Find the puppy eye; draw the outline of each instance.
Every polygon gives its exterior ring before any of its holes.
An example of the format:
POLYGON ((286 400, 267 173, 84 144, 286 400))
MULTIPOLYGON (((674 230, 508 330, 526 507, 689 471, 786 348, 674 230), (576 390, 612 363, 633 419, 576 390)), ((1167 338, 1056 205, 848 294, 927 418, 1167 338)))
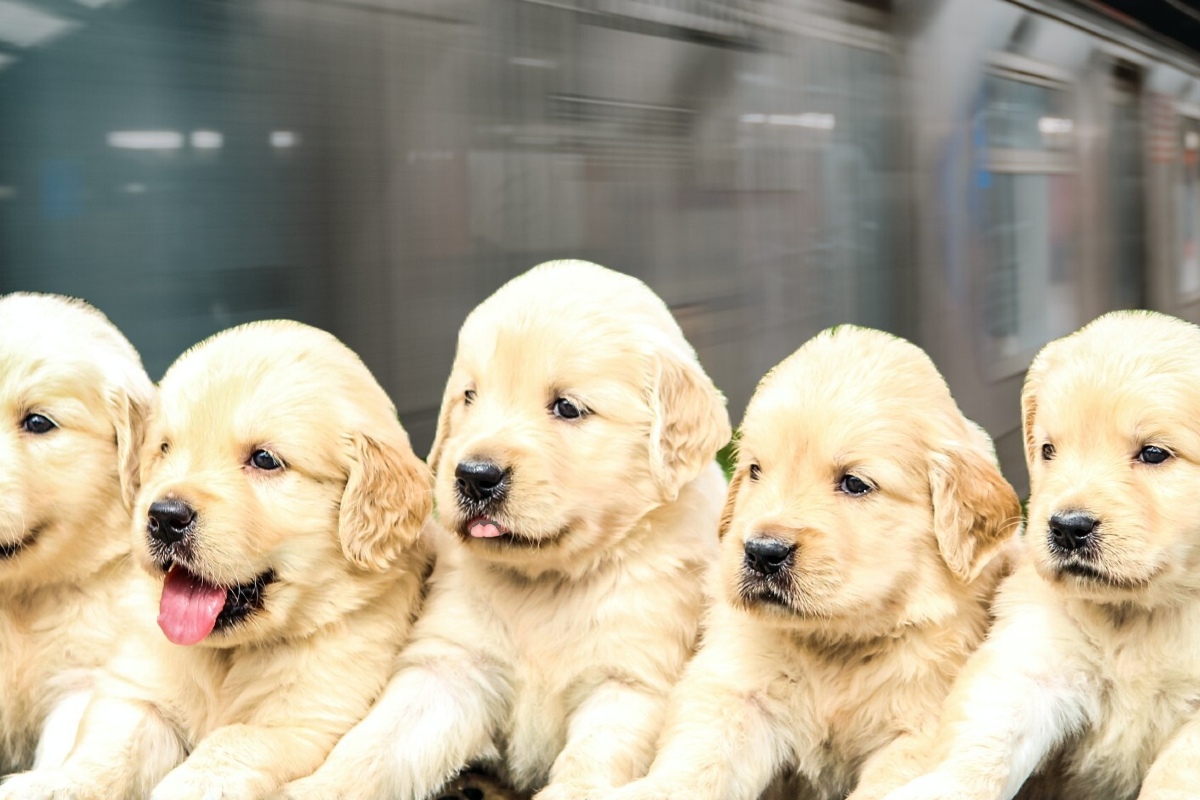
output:
POLYGON ((272 454, 265 450, 257 450, 251 456, 249 462, 255 468, 266 471, 271 471, 279 469, 282 465, 278 459, 272 454))
POLYGON ((569 400, 561 397, 555 400, 551 410, 556 417, 563 419, 577 419, 585 414, 584 410, 569 400))
POLYGON ((1160 464, 1167 460, 1171 457, 1171 453, 1163 448, 1157 446, 1149 445, 1142 448, 1138 454, 1138 460, 1147 464, 1160 464))
POLYGON ((750 481, 758 481, 761 476, 761 466, 756 463, 752 463, 749 467, 748 473, 750 481))
POLYGON ((1042 461, 1049 461, 1053 459, 1056 453, 1054 446, 1048 442, 1042 445, 1041 451, 1042 461))
POLYGON ((39 435, 47 433, 58 427, 54 422, 44 415, 34 413, 25 417, 21 424, 23 430, 30 433, 39 435))
POLYGON ((476 397, 476 391, 472 389, 469 389, 464 392, 464 400, 466 405, 471 405, 474 401, 476 397))
POLYGON ((839 485, 840 490, 852 496, 859 496, 864 495, 871 491, 872 487, 864 481, 856 476, 851 474, 846 474, 842 479, 839 485))
POLYGON ((160 446, 160 452, 165 455, 169 451, 170 447, 169 442, 163 441, 160 446))

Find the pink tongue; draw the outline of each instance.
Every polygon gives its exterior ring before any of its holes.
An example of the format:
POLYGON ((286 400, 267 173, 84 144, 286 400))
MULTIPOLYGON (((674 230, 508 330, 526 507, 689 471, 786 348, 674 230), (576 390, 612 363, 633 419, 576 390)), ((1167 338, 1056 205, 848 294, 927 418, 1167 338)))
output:
POLYGON ((479 538, 494 538, 503 535, 497 525, 491 522, 478 522, 470 526, 469 533, 472 537, 479 538))
POLYGON ((161 597, 158 624, 170 641, 180 645, 192 645, 198 643, 211 633, 226 600, 227 590, 209 585, 182 568, 173 567, 166 577, 161 597))

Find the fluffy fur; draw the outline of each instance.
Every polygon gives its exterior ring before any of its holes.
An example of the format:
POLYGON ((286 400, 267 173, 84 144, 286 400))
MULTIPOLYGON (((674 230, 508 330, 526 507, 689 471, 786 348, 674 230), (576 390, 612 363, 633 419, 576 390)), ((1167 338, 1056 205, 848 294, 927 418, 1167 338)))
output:
POLYGON ((649 776, 610 795, 613 800, 728 800, 757 798, 777 778, 774 796, 794 798, 876 798, 920 773, 939 710, 958 670, 986 633, 989 601, 1007 567, 1019 525, 1019 501, 998 470, 990 439, 959 411, 944 381, 921 349, 882 332, 843 326, 817 336, 764 377, 749 405, 741 430, 738 461, 722 520, 722 557, 713 577, 716 599, 706 623, 703 644, 672 695, 669 720, 649 776), (764 543, 772 545, 771 571, 754 568, 764 543))
POLYGON ((422 535, 431 506, 431 476, 410 448, 392 405, 361 362, 330 335, 296 323, 250 324, 221 333, 185 353, 164 376, 141 460, 142 486, 135 505, 134 550, 145 571, 127 592, 125 643, 84 717, 78 743, 61 769, 25 773, 0 787, 0 797, 189 800, 260 798, 317 768, 341 734, 363 716, 391 673, 396 652, 409 633, 430 558, 422 535), (261 607, 191 646, 172 645, 153 624, 166 568, 186 571, 214 586, 264 583, 261 607), (147 509, 162 500, 185 502, 195 510, 195 522, 181 542, 168 547, 152 538, 147 509), (262 470, 253 455, 264 449, 282 466, 262 470))
POLYGON ((1200 781, 1200 516, 1195 512, 1200 483, 1200 328, 1160 314, 1117 311, 1044 348, 1029 370, 1022 398, 1026 446, 1032 486, 1027 528, 1030 558, 1004 586, 997 603, 997 623, 987 643, 973 657, 951 696, 940 736, 940 761, 933 772, 891 795, 888 800, 1012 798, 1032 772, 1041 772, 1021 793, 1070 800, 1083 798, 1177 800, 1196 797, 1200 781), (1054 546, 1050 518, 1065 512, 1084 512, 1099 521, 1089 544, 1069 554, 1054 546), (1158 447, 1168 455, 1161 463, 1147 463, 1143 450, 1158 447))
POLYGON ((114 603, 127 570, 129 510, 137 480, 137 453, 154 389, 135 350, 101 313, 81 302, 48 295, 12 294, 0 299, 0 409, 4 422, 0 440, 0 774, 61 761, 74 741, 78 721, 94 683, 94 670, 108 658, 118 630, 105 610, 114 603), (39 417, 52 426, 41 432, 39 417))
POLYGON ((514 279, 473 311, 461 329, 457 355, 447 387, 431 458, 439 518, 450 533, 440 554, 427 605, 399 671, 370 715, 343 739, 320 771, 288 788, 290 798, 427 798, 466 765, 488 765, 519 791, 540 790, 539 798, 583 800, 645 773, 668 694, 693 649, 702 603, 701 572, 716 556, 718 519, 725 483, 713 457, 731 434, 723 399, 708 379, 664 304, 640 281, 585 262, 552 262, 514 279), (508 469, 502 501, 471 503, 456 484, 460 463, 487 460, 508 469), (484 517, 504 533, 492 539, 471 535, 484 517))

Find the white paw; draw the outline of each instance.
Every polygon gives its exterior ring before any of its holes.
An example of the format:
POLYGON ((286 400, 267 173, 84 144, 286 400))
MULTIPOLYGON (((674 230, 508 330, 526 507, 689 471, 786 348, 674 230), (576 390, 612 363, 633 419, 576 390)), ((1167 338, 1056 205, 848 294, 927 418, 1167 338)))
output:
POLYGON ((243 800, 256 794, 250 787, 242 786, 217 773, 208 773, 178 768, 166 776, 153 790, 150 795, 150 800, 243 800))
POLYGON ((289 783, 272 796, 272 800, 350 800, 351 795, 343 789, 329 783, 317 775, 314 775, 289 783))
POLYGON ((603 796, 598 800, 681 800, 690 799, 695 795, 685 787, 673 785, 667 782, 648 779, 643 779, 628 784, 603 796))
POLYGON ((610 795, 613 790, 606 790, 595 786, 567 783, 553 783, 536 794, 532 800, 602 800, 610 795))
POLYGON ((915 780, 888 794, 883 800, 964 800, 972 796, 971 792, 958 781, 952 777, 941 773, 931 773, 915 780))
POLYGON ((39 770, 11 775, 0 784, 0 800, 80 800, 88 795, 64 773, 58 770, 39 770))

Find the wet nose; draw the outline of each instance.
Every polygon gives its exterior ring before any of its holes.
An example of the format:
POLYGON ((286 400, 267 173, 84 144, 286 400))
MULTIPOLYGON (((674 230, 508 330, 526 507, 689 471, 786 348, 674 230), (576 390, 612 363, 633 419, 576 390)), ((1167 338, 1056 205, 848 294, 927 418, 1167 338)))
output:
POLYGON ((1098 522, 1095 518, 1085 512, 1069 511, 1053 515, 1049 521, 1049 525, 1052 542, 1055 548, 1063 552, 1073 552, 1083 547, 1091 541, 1098 522))
POLYGON ((191 531, 196 515, 195 510, 188 504, 179 500, 167 499, 154 501, 149 508, 147 530, 151 537, 160 542, 169 545, 179 542, 191 531))
POLYGON ((455 472, 457 490, 460 496, 468 500, 479 503, 500 501, 507 490, 509 471, 490 461, 481 460, 479 461, 465 461, 458 464, 455 472))
POLYGON ((766 538, 755 538, 747 541, 744 546, 745 555, 744 562, 746 567, 764 576, 773 575, 782 569, 795 549, 794 545, 776 539, 766 538))

